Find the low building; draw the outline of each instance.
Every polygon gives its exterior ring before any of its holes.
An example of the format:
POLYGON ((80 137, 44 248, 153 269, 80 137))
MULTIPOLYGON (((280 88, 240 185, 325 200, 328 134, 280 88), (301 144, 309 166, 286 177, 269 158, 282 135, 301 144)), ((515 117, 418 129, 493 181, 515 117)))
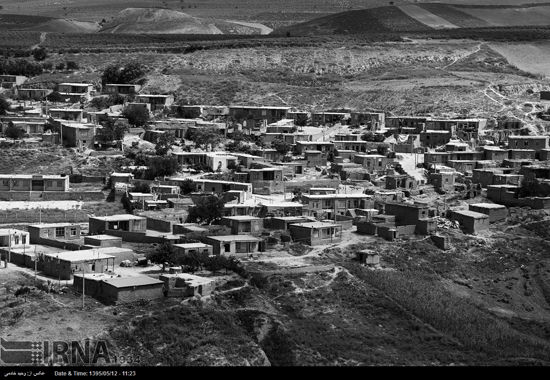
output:
POLYGON ((549 143, 549 136, 508 136, 508 148, 513 149, 525 149, 534 150, 538 152, 543 149, 547 149, 550 148, 549 143))
POLYGON ((85 101, 89 101, 94 93, 94 88, 93 84, 87 83, 62 83, 58 85, 58 91, 62 98, 66 101, 72 102, 72 103, 85 101))
POLYGON ((466 210, 462 210, 460 211, 453 211, 451 214, 451 219, 458 221, 463 229, 467 233, 474 234, 481 231, 489 228, 489 215, 477 212, 466 210))
POLYGON ((141 87, 140 85, 136 84, 106 84, 103 88, 103 92, 107 94, 132 95, 138 93, 141 87))
POLYGON ((469 204, 469 210, 479 213, 485 214, 489 216, 489 222, 492 223, 499 221, 505 220, 508 215, 508 211, 506 206, 497 204, 489 203, 479 203, 475 204, 469 204))
POLYGON ((362 208, 370 208, 371 204, 371 196, 364 194, 322 194, 316 195, 304 194, 300 197, 303 204, 303 209, 304 215, 318 217, 325 217, 328 219, 333 219, 335 214, 340 215, 346 215, 347 211, 351 209, 362 208))
POLYGON ((170 296, 192 297, 198 295, 203 297, 210 295, 215 288, 216 284, 216 280, 211 278, 197 276, 192 274, 184 273, 180 273, 176 274, 161 274, 158 279, 164 282, 164 289, 165 295, 170 296))
POLYGON ((147 219, 144 217, 136 216, 128 214, 119 214, 121 215, 116 215, 100 217, 89 217, 89 233, 93 235, 98 234, 103 234, 109 230, 116 230, 121 231, 145 233, 146 229, 146 223, 147 219))
POLYGON ((19 248, 26 247, 30 245, 30 240, 28 232, 16 229, 0 229, 0 247, 19 248))
POLYGON ((289 228, 293 241, 313 246, 318 245, 337 243, 342 240, 342 225, 334 223, 320 222, 308 222, 304 223, 289 224, 289 228))
POLYGON ((77 122, 82 122, 83 118, 83 109, 57 108, 50 108, 47 115, 54 119, 58 119, 77 122))
POLYGON ((358 259, 360 263, 365 264, 370 266, 374 266, 379 265, 380 261, 380 256, 376 251, 370 250, 366 249, 368 250, 362 250, 357 252, 356 254, 358 259))
POLYGON ((351 116, 350 113, 332 112, 312 112, 311 117, 312 125, 317 127, 318 126, 333 125, 337 123, 346 124, 348 123, 351 116))
POLYGON ((104 234, 100 234, 102 235, 98 235, 86 236, 84 238, 84 244, 89 246, 106 247, 122 247, 122 238, 120 237, 104 234))
POLYGON ((60 280, 70 280, 75 273, 84 271, 86 273, 102 273, 108 271, 110 267, 114 272, 115 264, 115 256, 105 253, 104 250, 109 250, 109 248, 94 249, 74 251, 65 251, 56 253, 52 253, 43 255, 43 270, 46 275, 51 276, 60 280))
POLYGON ((213 247, 213 251, 214 255, 235 256, 248 256, 252 254, 260 252, 260 244, 262 240, 256 237, 249 235, 222 235, 220 236, 209 236, 205 238, 205 242, 213 247))
POLYGON ((128 277, 122 277, 103 274, 89 275, 75 274, 73 286, 77 291, 82 292, 83 287, 86 294, 108 305, 114 305, 145 300, 149 301, 164 298, 163 287, 164 289, 164 282, 160 280, 147 276, 143 275, 128 277))
POLYGON ((0 192, 65 192, 69 191, 69 176, 61 175, 15 174, 0 174, 0 192))
POLYGON ((43 244, 45 240, 76 240, 81 238, 81 229, 80 224, 72 223, 48 223, 46 224, 35 224, 27 226, 30 235, 31 243, 36 244, 43 244))
POLYGON ((142 104, 149 104, 152 112, 157 112, 169 107, 174 103, 174 97, 171 95, 162 95, 144 94, 140 94, 136 96, 135 101, 142 104))
POLYGON ((213 255, 213 247, 210 245, 202 243, 185 243, 183 244, 174 244, 173 247, 177 255, 200 254, 213 255))
POLYGON ((16 92, 19 99, 24 99, 41 100, 43 99, 51 93, 54 91, 52 89, 36 88, 17 88, 16 92))
MULTIPOLYGON (((218 180, 198 179, 192 179, 197 187, 197 191, 201 192, 210 193, 215 193, 219 194, 229 192, 227 191, 234 190, 243 191, 250 194, 252 193, 252 184, 248 183, 244 183, 227 181, 218 180)), ((177 180, 172 178, 168 181, 175 181, 177 180)))
POLYGON ((450 141, 452 135, 450 131, 442 130, 427 130, 420 133, 420 141, 422 146, 427 147, 433 148, 445 145, 450 141))
POLYGON ((264 228, 275 230, 280 230, 285 231, 289 229, 290 224, 302 223, 311 222, 311 218, 299 216, 282 216, 278 217, 264 218, 264 228))
POLYGON ((263 224, 263 220, 257 217, 245 215, 241 216, 230 216, 222 218, 221 223, 223 225, 225 225, 231 228, 231 233, 235 235, 245 234, 256 235, 261 235, 263 224))
POLYGON ((13 75, 0 75, 0 86, 1 88, 10 89, 14 88, 23 84, 27 81, 27 77, 23 76, 13 75))

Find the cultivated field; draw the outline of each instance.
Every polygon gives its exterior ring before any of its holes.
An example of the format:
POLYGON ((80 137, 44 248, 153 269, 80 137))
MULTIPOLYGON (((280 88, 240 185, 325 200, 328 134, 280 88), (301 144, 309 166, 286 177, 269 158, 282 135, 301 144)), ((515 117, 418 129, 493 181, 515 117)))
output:
POLYGON ((537 41, 539 42, 521 43, 516 43, 512 44, 508 43, 494 43, 490 44, 491 48, 493 49, 503 56, 512 64, 522 70, 543 75, 549 78, 550 74, 550 43, 543 41, 537 41))

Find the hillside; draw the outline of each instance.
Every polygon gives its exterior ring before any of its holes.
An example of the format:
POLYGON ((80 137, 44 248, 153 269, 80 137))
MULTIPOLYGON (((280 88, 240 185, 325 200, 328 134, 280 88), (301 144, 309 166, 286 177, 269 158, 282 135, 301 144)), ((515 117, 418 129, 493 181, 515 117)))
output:
POLYGON ((166 9, 144 8, 128 8, 123 10, 110 21, 103 26, 100 32, 113 33, 136 33, 159 34, 223 34, 217 27, 202 20, 191 16, 185 13, 166 9))
POLYGON ((40 16, 9 14, 0 14, 0 31, 14 30, 23 31, 48 32, 67 33, 85 33, 96 32, 99 28, 99 23, 71 20, 40 16))
POLYGON ((417 3, 404 5, 388 6, 368 9, 347 11, 318 18, 305 22, 292 25, 275 30, 274 34, 286 35, 351 34, 399 32, 415 32, 427 30, 468 28, 541 26, 550 26, 550 3, 523 5, 474 5, 430 3, 417 3))

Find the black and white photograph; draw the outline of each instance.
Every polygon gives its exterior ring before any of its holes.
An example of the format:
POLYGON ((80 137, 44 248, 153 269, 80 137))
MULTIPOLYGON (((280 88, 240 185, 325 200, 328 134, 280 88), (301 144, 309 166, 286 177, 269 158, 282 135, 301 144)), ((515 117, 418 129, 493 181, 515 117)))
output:
POLYGON ((0 0, 0 377, 158 377, 193 368, 252 367, 367 368, 360 376, 382 368, 535 367, 550 366, 550 0, 0 0))

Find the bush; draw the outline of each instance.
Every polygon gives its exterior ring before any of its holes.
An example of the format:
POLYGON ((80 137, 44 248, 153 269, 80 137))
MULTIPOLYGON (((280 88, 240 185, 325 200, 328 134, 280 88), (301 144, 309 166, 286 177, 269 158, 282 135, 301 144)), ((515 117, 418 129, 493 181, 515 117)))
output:
POLYGON ((3 96, 0 96, 0 115, 5 115, 8 110, 9 110, 10 104, 3 96))
POLYGON ((5 136, 9 138, 16 139, 20 139, 24 137, 26 132, 22 129, 13 125, 9 125, 6 129, 4 133, 5 136))
POLYGON ((46 96, 46 98, 48 101, 55 102, 59 102, 63 101, 63 99, 60 93, 56 91, 53 91, 53 92, 46 96))
POLYGON ((79 67, 77 63, 73 61, 68 61, 67 60, 66 65, 67 70, 75 70, 79 69, 79 67))
POLYGON ((35 60, 38 61, 42 61, 46 59, 47 57, 47 53, 45 48, 43 47, 38 47, 32 51, 32 54, 35 60))
POLYGON ((146 108, 142 107, 126 107, 123 111, 123 116, 128 119, 131 124, 137 127, 141 127, 146 125, 150 117, 149 112, 146 108))
POLYGON ((110 83, 115 83, 124 84, 133 83, 144 76, 146 72, 144 66, 136 62, 132 62, 134 63, 129 63, 122 67, 118 65, 112 65, 107 67, 104 71, 101 79, 103 85, 110 83))

